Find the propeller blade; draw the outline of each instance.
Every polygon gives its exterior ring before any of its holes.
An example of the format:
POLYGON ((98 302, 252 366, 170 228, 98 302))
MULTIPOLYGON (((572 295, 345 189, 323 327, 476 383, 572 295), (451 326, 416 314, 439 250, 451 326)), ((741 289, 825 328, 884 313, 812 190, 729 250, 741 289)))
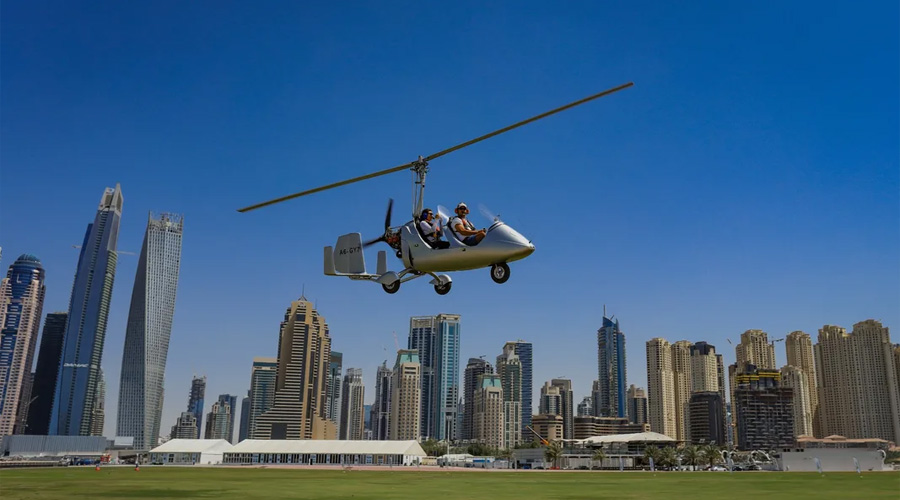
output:
POLYGON ((379 242, 386 241, 386 239, 383 235, 379 237, 368 241, 362 244, 363 247, 368 247, 374 244, 379 242))
POLYGON ((500 220, 499 215, 491 211, 488 207, 483 204, 479 203, 478 207, 481 214, 492 222, 496 222, 500 220))
POLYGON ((449 221, 450 215, 448 214, 453 213, 441 204, 437 205, 438 215, 441 219, 444 224, 445 224, 449 221))
POLYGON ((390 228, 391 224, 391 218, 392 212, 393 200, 394 199, 390 198, 386 213, 385 222, 384 226, 386 231, 390 228))
POLYGON ((410 168, 413 163, 408 163, 399 166, 358 177, 343 181, 338 182, 312 189, 288 195, 239 209, 237 211, 242 213, 303 196, 315 193, 329 189, 353 183, 410 168))
POLYGON ((484 140, 506 132, 535 121, 590 101, 613 93, 624 89, 634 85, 632 81, 627 83, 607 90, 571 103, 554 109, 519 122, 452 147, 426 157, 425 160, 429 161, 484 140))

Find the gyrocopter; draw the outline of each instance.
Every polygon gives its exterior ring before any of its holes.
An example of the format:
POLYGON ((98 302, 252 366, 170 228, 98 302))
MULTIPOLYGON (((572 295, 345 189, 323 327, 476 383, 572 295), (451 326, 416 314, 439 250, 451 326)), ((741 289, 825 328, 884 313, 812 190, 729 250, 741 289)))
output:
MULTIPOLYGON (((402 283, 425 276, 432 277, 430 282, 438 294, 445 295, 451 290, 452 281, 449 275, 440 273, 471 270, 489 267, 493 282, 505 283, 511 274, 508 263, 525 258, 534 252, 535 248, 531 241, 495 216, 477 244, 463 237, 449 224, 443 232, 448 244, 442 249, 427 241, 420 224, 424 203, 425 181, 430 162, 442 156, 551 115, 632 86, 629 82, 538 115, 425 157, 420 156, 414 161, 384 170, 285 196, 239 209, 238 212, 246 212, 299 197, 408 169, 414 173, 412 220, 398 227, 391 226, 393 200, 389 201, 382 235, 363 244, 361 233, 351 233, 340 236, 335 245, 324 247, 324 273, 329 276, 340 276, 356 280, 374 281, 380 284, 386 293, 392 294, 398 291, 402 283), (375 274, 368 273, 366 269, 363 248, 381 242, 388 244, 405 267, 397 272, 388 270, 386 251, 378 251, 375 274)), ((446 219, 447 214, 440 213, 441 220, 446 219)))

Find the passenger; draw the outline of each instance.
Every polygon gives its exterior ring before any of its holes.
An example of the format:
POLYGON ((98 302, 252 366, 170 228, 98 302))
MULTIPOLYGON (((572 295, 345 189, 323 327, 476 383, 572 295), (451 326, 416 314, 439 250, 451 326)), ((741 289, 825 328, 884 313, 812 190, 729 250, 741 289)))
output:
POLYGON ((466 217, 469 212, 467 205, 464 202, 460 202, 455 209, 456 215, 450 221, 450 226, 461 239, 463 243, 470 246, 476 245, 486 236, 486 231, 483 227, 481 230, 476 230, 475 227, 466 217))
POLYGON ((441 228, 439 219, 435 219, 432 210, 426 208, 423 210, 419 224, 420 230, 425 240, 432 248, 439 249, 444 249, 449 248, 449 242, 441 240, 442 228, 441 228))

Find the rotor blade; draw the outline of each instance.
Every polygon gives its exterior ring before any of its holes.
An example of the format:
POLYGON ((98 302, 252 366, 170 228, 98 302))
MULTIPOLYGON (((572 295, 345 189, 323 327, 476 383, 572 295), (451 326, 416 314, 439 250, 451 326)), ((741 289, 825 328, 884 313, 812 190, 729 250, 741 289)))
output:
POLYGON ((412 166, 412 162, 399 166, 358 177, 312 189, 296 193, 246 207, 237 210, 240 212, 245 212, 292 199, 302 196, 307 195, 356 182, 391 173, 406 169, 412 166))
POLYGON ((377 238, 366 242, 361 246, 366 247, 367 247, 379 242, 383 241, 387 241, 386 240, 384 236, 381 236, 377 238))
POLYGON ((557 113, 590 101, 632 86, 634 82, 629 82, 622 85, 582 99, 552 110, 495 131, 449 148, 424 158, 427 162, 437 158, 452 152, 519 127, 557 113))
POLYGON ((389 229, 391 224, 391 218, 393 201, 392 197, 389 201, 389 202, 386 214, 384 228, 385 226, 385 230, 389 229))

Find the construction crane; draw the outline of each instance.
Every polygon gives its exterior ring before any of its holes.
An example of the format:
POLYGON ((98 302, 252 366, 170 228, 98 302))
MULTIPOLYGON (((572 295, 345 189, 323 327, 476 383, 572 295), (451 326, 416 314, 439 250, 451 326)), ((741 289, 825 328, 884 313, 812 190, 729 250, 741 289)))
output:
POLYGON ((539 434, 530 426, 526 425, 526 429, 528 430, 535 435, 543 446, 549 446, 549 441, 545 439, 539 434))
POLYGON ((397 335, 395 331, 392 331, 393 337, 397 351, 399 351, 400 350, 399 345, 399 343, 397 335))

